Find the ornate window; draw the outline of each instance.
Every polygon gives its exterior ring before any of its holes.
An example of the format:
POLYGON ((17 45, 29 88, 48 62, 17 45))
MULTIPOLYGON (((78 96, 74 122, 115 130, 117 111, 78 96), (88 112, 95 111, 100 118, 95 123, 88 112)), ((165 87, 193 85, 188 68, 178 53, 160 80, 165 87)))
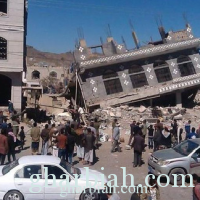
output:
POLYGON ((120 80, 117 73, 113 71, 109 70, 107 71, 103 74, 104 84, 106 89, 107 95, 113 94, 121 92, 123 92, 123 91, 120 80))
POLYGON ((181 77, 192 75, 197 73, 196 72, 193 64, 191 60, 188 56, 180 56, 177 60, 178 65, 180 73, 181 73, 181 77))
POLYGON ((55 71, 51 71, 53 72, 50 72, 49 76, 51 76, 53 78, 57 78, 57 73, 55 71))
POLYGON ((40 79, 40 72, 36 70, 35 69, 32 73, 32 79, 40 79))
POLYGON ((7 58, 7 40, 4 38, 0 37, 0 60, 6 60, 7 58))
POLYGON ((170 71, 169 66, 166 62, 162 61, 156 61, 153 66, 154 68, 155 73, 158 81, 158 83, 162 83, 165 82, 170 81, 172 80, 172 76, 170 71))
POLYGON ((147 79, 143 68, 142 67, 138 65, 135 65, 131 67, 128 72, 129 72, 130 77, 132 84, 133 88, 137 88, 142 87, 146 85, 148 85, 147 79))
POLYGON ((2 14, 7 14, 7 0, 0 0, 0 17, 1 15, 2 14))

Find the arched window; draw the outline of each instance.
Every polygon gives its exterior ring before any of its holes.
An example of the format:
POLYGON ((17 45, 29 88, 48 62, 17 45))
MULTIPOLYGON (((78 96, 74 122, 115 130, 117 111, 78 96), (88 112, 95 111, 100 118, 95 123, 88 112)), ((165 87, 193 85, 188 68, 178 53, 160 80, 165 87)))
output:
POLYGON ((172 80, 172 76, 168 65, 165 61, 158 60, 160 61, 156 61, 153 66, 154 68, 154 70, 159 84, 160 83, 170 81, 172 80))
POLYGON ((193 64, 191 60, 188 56, 180 56, 177 60, 178 65, 180 73, 181 73, 181 77, 192 75, 197 73, 196 72, 193 64))
POLYGON ((108 70, 103 74, 104 84, 106 89, 107 95, 108 95, 121 92, 123 91, 120 80, 118 76, 117 72, 111 71, 112 70, 108 70))
POLYGON ((32 79, 40 79, 40 72, 36 70, 35 69, 32 73, 32 79))
POLYGON ((146 85, 148 85, 147 79, 143 68, 141 66, 137 65, 133 65, 128 71, 129 73, 133 88, 137 88, 142 87, 146 85))
POLYGON ((1 0, 0 3, 0 13, 8 14, 7 13, 7 0, 1 0))
POLYGON ((7 58, 7 40, 4 38, 0 37, 0 60, 6 60, 7 58))
POLYGON ((51 76, 53 78, 57 78, 57 73, 55 71, 51 71, 53 72, 50 72, 49 76, 51 76))

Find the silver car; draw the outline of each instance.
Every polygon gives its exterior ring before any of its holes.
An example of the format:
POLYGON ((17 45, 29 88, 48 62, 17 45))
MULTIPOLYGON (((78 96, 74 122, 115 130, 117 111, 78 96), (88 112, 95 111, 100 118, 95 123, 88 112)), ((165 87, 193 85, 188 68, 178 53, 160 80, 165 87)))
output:
MULTIPOLYGON (((181 174, 185 175, 188 174, 196 174, 200 175, 200 137, 199 139, 195 139, 187 140, 179 144, 173 148, 161 150, 155 152, 149 157, 148 162, 148 167, 149 173, 153 174, 157 176, 158 176, 162 174, 168 175, 172 184, 174 184, 174 178, 173 174, 181 174)), ((180 175, 177 179, 177 184, 181 184, 182 179, 180 175)))

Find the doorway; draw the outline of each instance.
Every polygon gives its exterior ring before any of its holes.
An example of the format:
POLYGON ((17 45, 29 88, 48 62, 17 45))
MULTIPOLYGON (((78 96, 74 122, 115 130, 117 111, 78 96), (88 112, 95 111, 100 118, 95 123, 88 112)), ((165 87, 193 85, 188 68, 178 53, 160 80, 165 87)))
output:
POLYGON ((8 106, 8 100, 11 100, 11 92, 12 84, 12 80, 6 76, 0 74, 0 106, 8 106))

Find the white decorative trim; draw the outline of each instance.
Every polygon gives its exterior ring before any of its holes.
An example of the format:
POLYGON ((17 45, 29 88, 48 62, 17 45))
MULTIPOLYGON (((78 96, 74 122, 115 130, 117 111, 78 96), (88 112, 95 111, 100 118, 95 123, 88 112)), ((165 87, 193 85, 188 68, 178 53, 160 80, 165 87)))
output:
POLYGON ((177 65, 173 62, 171 62, 171 66, 175 67, 173 66, 177 65))
POLYGON ((124 74, 123 72, 122 77, 125 78, 126 76, 125 72, 124 74))
POLYGON ((93 90, 96 94, 97 91, 97 88, 95 87, 94 86, 93 90))
POLYGON ((173 71, 174 74, 177 74, 178 72, 175 68, 173 71))
POLYGON ((80 47, 79 50, 81 52, 83 52, 84 48, 82 47, 80 47))
POLYGON ((80 66, 87 66, 95 64, 99 64, 103 62, 107 62, 114 61, 118 59, 124 59, 141 55, 146 54, 150 54, 162 51, 164 51, 172 49, 179 47, 186 47, 189 45, 195 44, 196 43, 200 43, 200 39, 198 38, 196 39, 194 39, 180 42, 169 44, 164 44, 157 46, 149 48, 136 50, 122 54, 121 54, 114 56, 110 56, 102 58, 91 60, 80 62, 80 66))
POLYGON ((200 83, 200 79, 196 79, 196 80, 189 81, 177 84, 175 84, 165 87, 159 88, 159 92, 161 93, 173 90, 175 89, 184 87, 193 85, 198 84, 200 83))
POLYGON ((125 85, 128 85, 129 83, 126 79, 124 82, 125 85))
POLYGON ((151 73, 149 72, 151 72, 151 68, 149 66, 147 69, 147 72, 151 73))
POLYGON ((192 79, 194 79, 200 77, 200 73, 196 74, 188 76, 177 78, 173 80, 173 83, 175 83, 187 80, 192 79))
POLYGON ((149 77, 151 80, 155 77, 151 75, 149 77))
POLYGON ((93 85, 95 84, 95 81, 93 79, 89 82, 93 85))

